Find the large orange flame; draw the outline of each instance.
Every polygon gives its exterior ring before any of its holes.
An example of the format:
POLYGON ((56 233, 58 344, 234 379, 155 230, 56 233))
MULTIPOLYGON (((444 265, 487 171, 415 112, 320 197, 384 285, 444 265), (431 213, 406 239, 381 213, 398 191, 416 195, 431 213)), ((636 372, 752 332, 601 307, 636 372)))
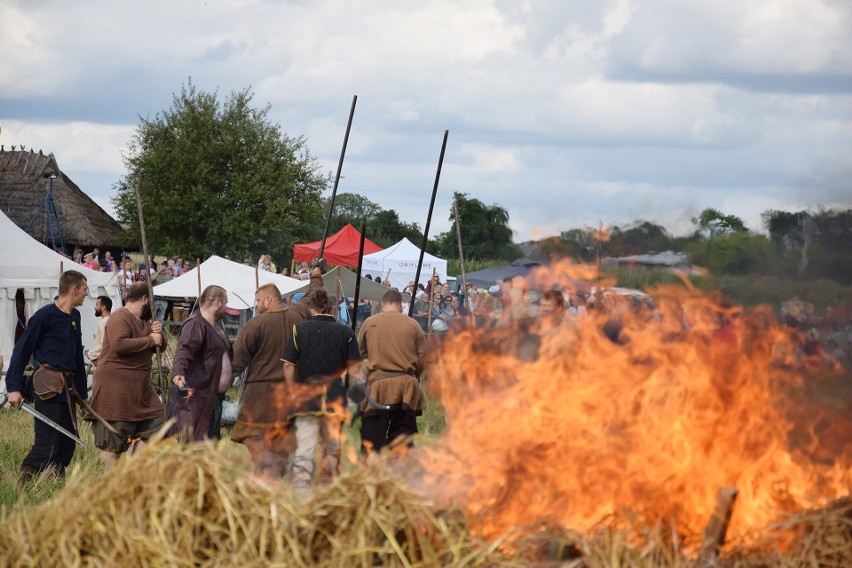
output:
MULTIPOLYGON (((710 516, 719 486, 736 486, 740 491, 728 535, 743 536, 786 513, 823 505, 849 493, 852 482, 852 423, 849 400, 837 402, 837 392, 849 397, 849 378, 820 362, 815 371, 801 353, 798 334, 778 325, 769 307, 747 311, 713 301, 682 288, 658 290, 653 308, 624 309, 624 302, 614 301, 606 315, 560 321, 520 320, 507 327, 465 329, 445 338, 429 377, 430 387, 446 409, 448 427, 436 446, 420 448, 414 454, 424 465, 426 486, 466 513, 473 529, 493 538, 513 529, 555 522, 584 532, 629 510, 634 520, 651 527, 674 522, 685 541, 694 543, 710 516), (611 330, 609 338, 602 330, 607 317, 611 330)), ((560 265, 535 277, 544 286, 576 276, 589 277, 589 269, 560 265)))

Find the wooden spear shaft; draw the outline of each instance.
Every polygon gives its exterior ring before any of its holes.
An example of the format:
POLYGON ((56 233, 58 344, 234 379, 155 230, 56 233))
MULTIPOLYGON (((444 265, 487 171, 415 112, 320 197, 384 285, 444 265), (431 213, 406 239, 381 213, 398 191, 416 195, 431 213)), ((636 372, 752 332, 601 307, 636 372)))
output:
POLYGON ((360 294, 361 273, 362 269, 365 243, 366 223, 366 217, 363 217, 362 219, 357 268, 354 295, 354 317, 352 318, 351 327, 354 333, 356 329, 359 306, 360 294))
POLYGON ((409 309, 408 313, 409 317, 413 317, 414 305, 414 297, 421 272, 431 221, 436 196, 439 185, 440 176, 448 138, 448 130, 445 130, 434 184, 426 223, 417 267, 414 282, 414 288, 412 291, 412 299, 409 304, 409 309))
MULTIPOLYGON (((146 259, 146 267, 149 271, 146 279, 150 306, 153 311, 154 308, 154 302, 153 285, 150 278, 150 267, 147 266, 150 262, 150 257, 148 251, 147 241, 140 190, 138 186, 134 186, 136 198, 141 237, 143 246, 143 253, 146 259)), ((160 346, 156 345, 157 375, 157 380, 158 388, 163 398, 163 407, 164 419, 166 416, 166 410, 167 394, 164 388, 162 360, 162 354, 160 346)), ((161 337, 165 337, 164 333, 161 337)))
POLYGON ((318 255, 318 258, 323 258, 324 249, 330 226, 331 219, 338 186, 341 175, 345 154, 357 100, 357 95, 353 95, 352 103, 340 157, 328 210, 325 228, 318 255))
MULTIPOLYGON (((434 306, 434 302, 435 284, 436 280, 437 272, 436 268, 433 268, 432 279, 430 286, 430 290, 428 306, 427 323, 427 336, 431 336, 432 326, 432 314, 434 306)), ((411 299, 411 303, 413 304, 415 300, 414 294, 411 299)), ((416 284, 415 289, 416 291, 416 284)))
POLYGON ((467 301, 467 293, 465 265, 464 261, 462 243, 460 218, 458 208, 458 202, 454 198, 453 206, 456 228, 461 275, 462 277, 462 306, 464 306, 467 301))

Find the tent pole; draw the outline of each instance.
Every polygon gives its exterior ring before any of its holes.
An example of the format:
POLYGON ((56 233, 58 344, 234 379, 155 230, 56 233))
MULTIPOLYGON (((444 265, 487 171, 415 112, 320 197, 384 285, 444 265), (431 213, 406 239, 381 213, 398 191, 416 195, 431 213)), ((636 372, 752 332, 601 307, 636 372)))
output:
POLYGON ((334 183, 327 216, 325 228, 318 255, 318 258, 322 258, 329 230, 335 200, 345 155, 347 145, 357 100, 357 95, 353 95, 353 98, 346 130, 334 183))
MULTIPOLYGON (((335 305, 336 313, 336 320, 340 323, 340 308, 341 288, 340 275, 339 271, 340 267, 335 267, 334 271, 335 273, 335 297, 336 301, 335 305)), ((345 295, 344 297, 344 310, 345 308, 345 295)))
MULTIPOLYGON (((412 294, 416 293, 416 288, 420 277, 428 236, 435 200, 439 184, 440 177, 448 136, 448 130, 445 130, 443 138, 436 175, 424 232, 423 239, 414 281, 414 290, 412 290, 412 294)), ((409 302, 409 317, 413 317, 414 301, 409 302)))
MULTIPOLYGON (((147 240, 144 222, 143 210, 140 191, 137 184, 134 188, 136 198, 141 238, 143 246, 143 252, 146 261, 145 265, 149 272, 146 278, 150 306, 153 311, 154 308, 154 299, 153 286, 150 275, 150 257, 148 251, 147 240)), ((164 418, 167 418, 166 408, 167 398, 167 393, 164 389, 162 355, 161 347, 157 344, 156 349, 157 371, 157 382, 158 388, 163 399, 163 410, 164 418)), ((161 337, 165 337, 164 333, 161 337)))
POLYGON ((454 199, 453 206, 456 227, 460 265, 462 280, 462 301, 461 305, 463 308, 467 300, 467 295, 466 276, 462 244, 460 218, 458 208, 458 203, 456 199, 454 199))
MULTIPOLYGON (((433 267, 432 281, 430 285, 430 291, 428 308, 427 321, 427 337, 431 337, 432 325, 432 312, 434 304, 435 281, 437 274, 437 269, 433 267)), ((414 300, 414 296, 411 301, 413 306, 414 300)), ((416 289, 416 283, 415 285, 415 291, 416 289)))
POLYGON ((200 301, 202 293, 201 265, 199 257, 196 257, 197 282, 198 294, 196 303, 200 305, 200 301))
POLYGON ((360 293, 361 273, 363 265, 363 259, 365 242, 366 224, 366 217, 363 217, 362 219, 358 258, 354 295, 354 317, 352 318, 351 327, 354 333, 356 327, 359 307, 360 293))

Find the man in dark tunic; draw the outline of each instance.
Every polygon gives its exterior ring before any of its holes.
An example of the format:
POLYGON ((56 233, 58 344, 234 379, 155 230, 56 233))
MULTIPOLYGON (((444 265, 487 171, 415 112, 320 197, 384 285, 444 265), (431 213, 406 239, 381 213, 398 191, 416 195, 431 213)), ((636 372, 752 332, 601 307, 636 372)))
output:
POLYGON ((183 324, 172 367, 172 383, 169 394, 167 417, 176 421, 169 431, 169 435, 178 435, 182 441, 197 441, 216 436, 217 432, 211 432, 215 408, 218 403, 218 393, 226 391, 232 380, 230 343, 220 322, 225 313, 228 293, 221 287, 213 285, 205 288, 199 300, 199 310, 183 324))
POLYGON ((399 437, 408 437, 417 433, 416 417, 423 413, 424 397, 419 384, 419 376, 422 371, 426 344, 423 330, 415 320, 402 313, 402 296, 398 291, 391 289, 384 293, 381 300, 382 309, 380 313, 367 319, 362 326, 358 342, 367 372, 367 390, 369 397, 363 400, 359 409, 362 415, 361 428, 362 451, 378 451, 399 437), (390 406, 390 410, 377 409, 368 403, 370 399, 380 405, 390 406))
POLYGON ((119 455, 129 449, 128 439, 135 442, 134 449, 138 450, 150 436, 160 428, 164 421, 164 409, 151 384, 152 355, 158 346, 165 347, 162 325, 159 321, 152 322, 152 313, 146 283, 137 283, 128 288, 125 306, 111 315, 105 332, 101 351, 94 375, 91 405, 94 411, 112 425, 121 435, 112 434, 100 421, 93 422, 94 443, 101 451, 101 461, 106 466, 112 464, 119 455))
MULTIPOLYGON (((26 330, 15 346, 6 378, 9 403, 19 408, 23 401, 22 392, 24 388, 23 372, 32 357, 39 367, 47 365, 62 373, 64 382, 62 392, 44 400, 36 395, 35 402, 36 410, 76 435, 68 389, 72 387, 81 398, 87 399, 88 395, 86 374, 83 357, 80 314, 76 307, 82 305, 88 291, 87 280, 82 273, 70 270, 62 274, 59 281, 59 298, 53 303, 42 307, 30 318, 26 330)), ((21 481, 26 482, 38 472, 52 468, 61 478, 73 456, 75 442, 39 420, 34 421, 35 439, 32 449, 22 462, 21 471, 21 481)))
POLYGON ((361 359, 355 334, 350 327, 337 322, 330 313, 331 305, 326 289, 314 289, 306 295, 313 319, 296 325, 282 355, 285 379, 291 392, 292 408, 296 432, 296 446, 292 472, 295 487, 304 495, 309 495, 314 471, 314 455, 317 444, 322 444, 323 456, 320 468, 320 481, 327 482, 338 473, 342 424, 345 420, 345 387, 343 375, 347 370, 353 375, 357 375, 361 359))
MULTIPOLYGON (((271 479, 281 477, 286 473, 289 456, 295 446, 289 417, 290 404, 281 361, 281 355, 294 326, 311 318, 306 296, 288 308, 281 305, 280 292, 272 283, 258 289, 256 293, 257 315, 251 319, 240 334, 234 348, 233 373, 238 376, 248 367, 245 387, 241 396, 239 414, 230 435, 232 440, 246 445, 253 465, 253 474, 271 479)), ((319 266, 312 269, 309 290, 323 289, 322 270, 319 266)))

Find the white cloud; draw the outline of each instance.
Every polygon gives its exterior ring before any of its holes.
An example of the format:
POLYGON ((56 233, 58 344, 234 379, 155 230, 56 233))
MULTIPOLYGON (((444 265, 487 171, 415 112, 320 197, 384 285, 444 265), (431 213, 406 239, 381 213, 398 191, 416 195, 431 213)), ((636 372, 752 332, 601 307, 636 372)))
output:
POLYGON ((46 154, 53 153, 61 169, 71 166, 78 172, 118 174, 123 171, 121 152, 133 132, 133 126, 99 124, 87 122, 47 123, 33 123, 11 120, 3 120, 1 135, 7 148, 14 144, 19 147, 22 142, 27 148, 42 149, 46 154))
POLYGON ((656 74, 689 80, 724 80, 726 75, 751 74, 759 76, 801 74, 852 74, 852 44, 849 40, 849 30, 852 25, 852 7, 849 3, 826 0, 761 0, 745 3, 734 0, 702 0, 686 2, 675 0, 645 0, 637 5, 632 18, 614 43, 612 65, 622 71, 632 68, 637 74, 648 73, 650 78, 656 74))
POLYGON ((484 144, 465 144, 461 146, 460 153, 468 156, 472 158, 473 162, 470 167, 479 175, 505 174, 519 172, 523 166, 519 150, 515 148, 503 148, 491 146, 484 144))
POLYGON ((389 0, 342 0, 114 3, 7 0, 0 9, 0 141, 53 151, 62 167, 90 185, 82 188, 102 201, 123 172, 121 158, 135 127, 135 119, 169 107, 172 93, 191 75, 198 88, 226 93, 253 85, 256 105, 272 104, 270 115, 291 136, 306 135, 310 151, 330 173, 336 169, 352 94, 359 96, 339 191, 358 191, 410 221, 423 224, 444 128, 451 130, 432 231, 444 231, 453 190, 508 208, 518 240, 528 238, 536 228, 554 232, 574 226, 648 218, 680 232, 689 228, 689 218, 705 207, 728 208, 753 223, 761 208, 850 203, 848 156, 852 148, 852 4, 838 0, 761 0, 745 3, 728 0, 562 0, 399 3, 389 0))

